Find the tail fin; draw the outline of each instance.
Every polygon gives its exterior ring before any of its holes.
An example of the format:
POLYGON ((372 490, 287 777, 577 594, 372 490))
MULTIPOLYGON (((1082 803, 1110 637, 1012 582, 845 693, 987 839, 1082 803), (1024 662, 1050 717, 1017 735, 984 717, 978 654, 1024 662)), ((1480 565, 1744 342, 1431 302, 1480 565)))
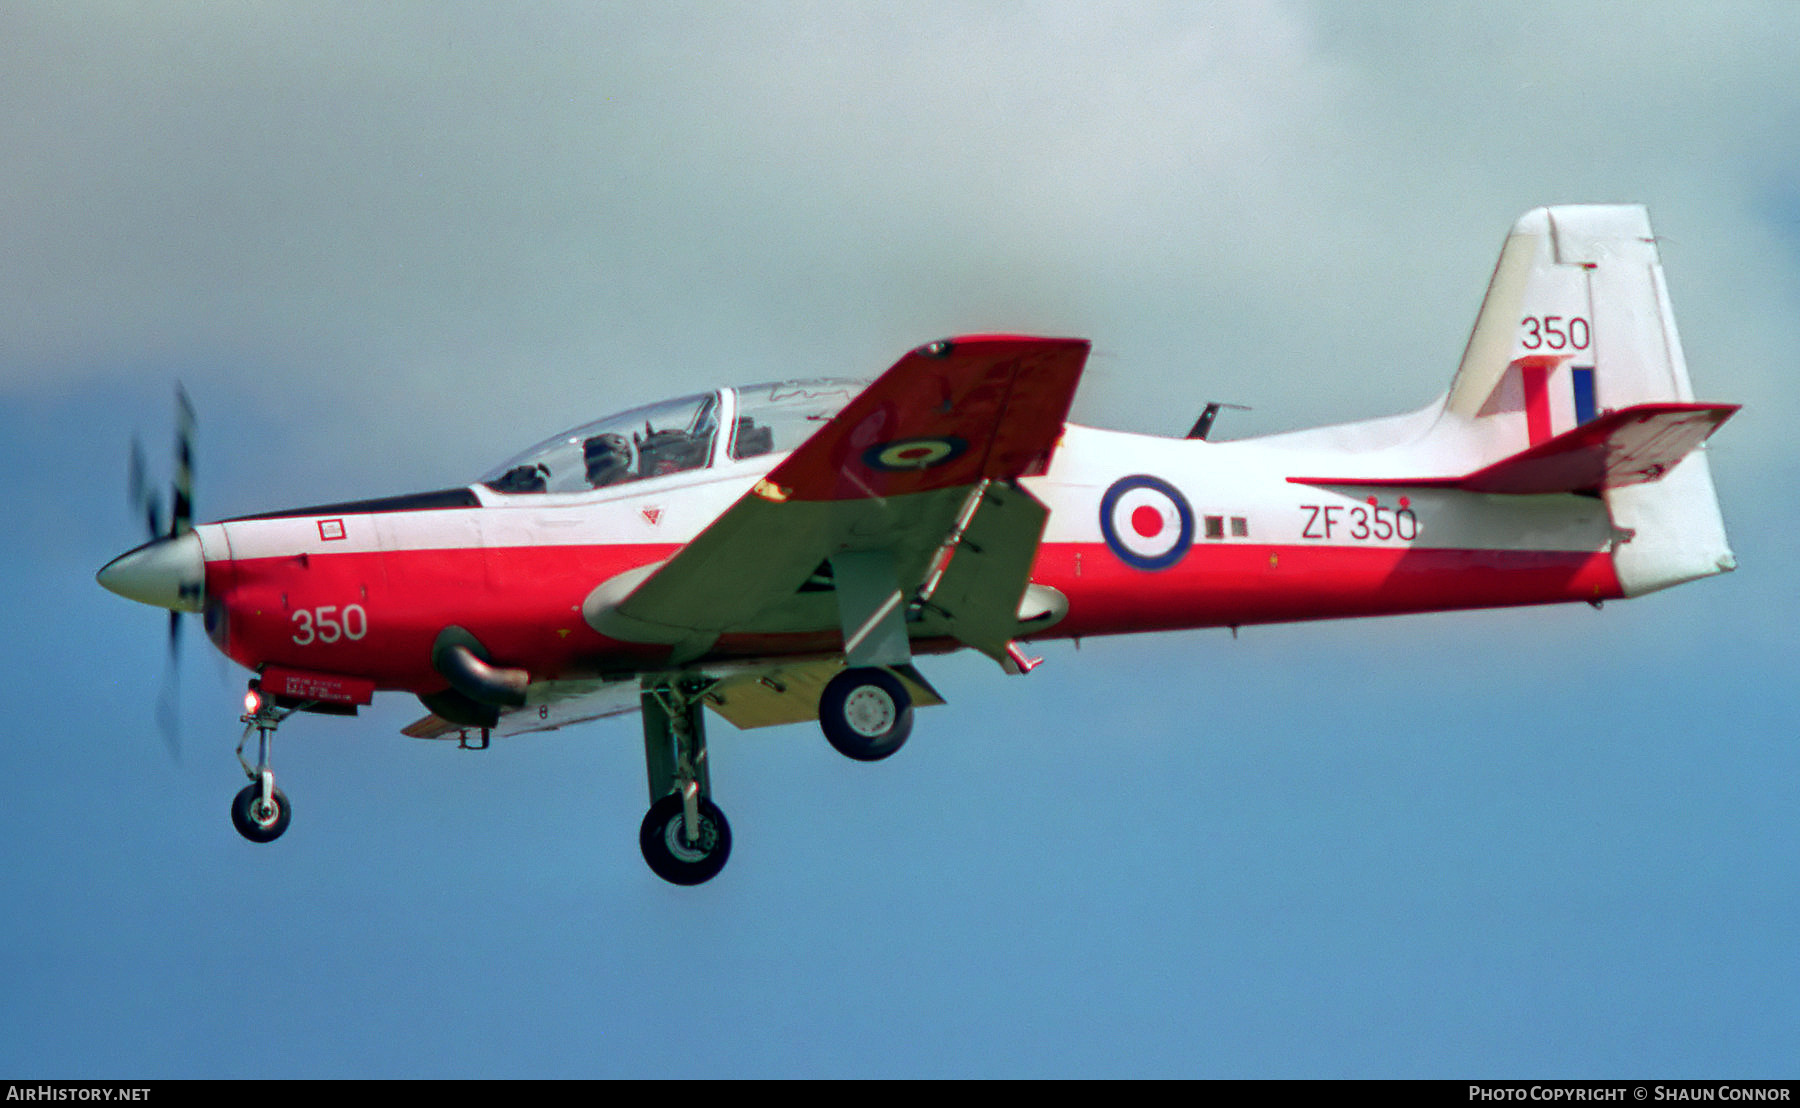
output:
MULTIPOLYGON (((1691 405, 1694 398, 1647 212, 1642 206, 1591 205, 1535 209, 1518 220, 1507 239, 1445 406, 1445 419, 1472 471, 1532 450, 1600 417, 1639 405, 1691 405)), ((1606 488, 1603 493, 1621 538, 1613 559, 1626 593, 1635 595, 1734 568, 1705 453, 1695 449, 1658 480, 1606 488)))

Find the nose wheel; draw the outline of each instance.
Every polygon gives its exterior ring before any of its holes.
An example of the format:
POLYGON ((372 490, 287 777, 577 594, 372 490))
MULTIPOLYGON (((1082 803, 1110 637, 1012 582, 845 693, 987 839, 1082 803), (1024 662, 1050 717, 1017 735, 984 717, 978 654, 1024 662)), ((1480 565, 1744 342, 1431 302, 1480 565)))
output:
POLYGON ((232 804, 231 813, 233 824, 244 838, 254 843, 268 843, 279 837, 286 829, 291 818, 291 808, 285 794, 270 781, 267 797, 259 784, 248 785, 237 794, 232 804))

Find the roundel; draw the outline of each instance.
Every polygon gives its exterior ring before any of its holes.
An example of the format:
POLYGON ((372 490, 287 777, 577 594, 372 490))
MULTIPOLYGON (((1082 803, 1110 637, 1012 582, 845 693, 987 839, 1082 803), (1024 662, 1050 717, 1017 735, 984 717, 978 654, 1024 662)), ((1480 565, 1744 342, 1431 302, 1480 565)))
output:
POLYGON ((1108 488, 1101 501, 1099 516, 1101 530, 1108 547, 1124 562, 1139 569, 1158 570, 1169 568, 1181 560, 1192 543, 1194 532, 1194 519, 1191 509, 1179 491, 1169 484, 1155 477, 1137 475, 1121 479, 1108 488))
POLYGON ((921 470, 945 463, 961 455, 967 448, 966 441, 953 437, 906 439, 877 444, 864 452, 862 461, 871 468, 892 471, 904 471, 921 470))

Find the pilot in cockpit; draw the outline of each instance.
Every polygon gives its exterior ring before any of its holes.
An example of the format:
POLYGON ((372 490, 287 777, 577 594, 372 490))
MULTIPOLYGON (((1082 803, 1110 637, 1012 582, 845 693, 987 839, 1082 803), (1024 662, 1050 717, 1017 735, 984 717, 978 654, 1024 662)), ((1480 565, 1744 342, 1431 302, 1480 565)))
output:
POLYGON ((593 488, 601 488, 633 480, 631 446, 624 436, 613 432, 606 432, 584 439, 583 450, 587 481, 593 488))
POLYGON ((541 493, 546 491, 549 469, 546 465, 526 463, 508 469, 501 475, 484 482, 487 486, 497 491, 507 493, 541 493))
POLYGON ((638 454, 639 477, 649 478, 703 467, 708 463, 712 440, 710 424, 703 435, 694 435, 682 430, 670 428, 654 430, 646 423, 645 434, 634 436, 638 454))

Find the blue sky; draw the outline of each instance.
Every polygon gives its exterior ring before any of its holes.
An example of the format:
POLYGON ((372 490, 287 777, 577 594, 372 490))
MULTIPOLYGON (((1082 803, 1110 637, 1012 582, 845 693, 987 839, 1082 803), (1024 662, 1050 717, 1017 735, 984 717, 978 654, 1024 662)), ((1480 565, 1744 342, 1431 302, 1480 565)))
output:
POLYGON ((1796 1037, 1797 792, 1791 372, 1800 335, 1800 13, 1791 5, 1508 5, 1488 10, 1290 5, 705 5, 682 6, 6 6, 0 17, 0 459, 16 484, 0 564, 15 725, 0 751, 0 1073, 18 1076, 1792 1076, 1796 1037), (1209 398, 1254 405, 1219 428, 1229 436, 1419 407, 1448 382, 1505 230, 1529 206, 1586 199, 1650 204, 1699 395, 1745 404, 1711 455, 1740 571, 1627 604, 1168 635, 1047 647, 1042 669, 1011 679, 980 657, 926 663, 951 704, 924 712, 905 752, 877 766, 848 763, 809 728, 711 733, 715 792, 737 835, 727 872, 698 890, 667 887, 644 868, 634 840, 646 797, 633 718, 463 752, 399 737, 417 703, 387 697, 357 720, 299 719, 281 731, 276 762, 296 820, 278 845, 253 848, 229 828, 242 676, 190 633, 182 673, 183 757, 170 760, 154 728, 164 620, 98 589, 92 572, 138 538, 123 495, 131 434, 160 462, 176 377, 200 407, 199 511, 209 517, 457 483, 558 427, 666 395, 790 374, 872 374, 919 341, 973 329, 1085 335, 1097 346, 1076 410, 1089 423, 1179 434, 1209 398))

